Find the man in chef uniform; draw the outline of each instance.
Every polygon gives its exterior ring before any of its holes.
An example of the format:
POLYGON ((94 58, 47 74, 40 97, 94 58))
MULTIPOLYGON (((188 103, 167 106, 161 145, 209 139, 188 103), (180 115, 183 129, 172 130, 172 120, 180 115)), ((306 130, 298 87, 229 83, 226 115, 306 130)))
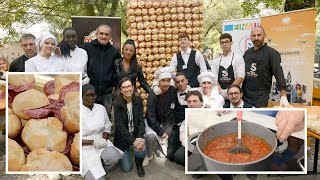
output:
POLYGON ((220 93, 226 100, 226 103, 229 103, 227 92, 228 87, 232 84, 240 85, 243 81, 245 77, 245 64, 242 56, 234 52, 231 48, 233 43, 232 38, 232 37, 229 33, 225 33, 220 36, 219 40, 220 42, 220 46, 223 52, 223 54, 219 57, 215 59, 214 59, 211 70, 218 78, 219 85, 220 85, 222 89, 220 93))
POLYGON ((243 92, 243 100, 257 108, 262 107, 267 107, 271 86, 272 81, 272 77, 275 76, 276 81, 281 93, 280 106, 286 106, 289 104, 287 99, 286 86, 285 80, 281 63, 281 59, 280 55, 278 51, 268 46, 264 41, 266 35, 262 27, 256 27, 251 30, 251 40, 254 46, 246 51, 244 55, 245 67, 246 76, 242 86, 243 92))
POLYGON ((157 147, 158 150, 162 150, 159 144, 159 141, 168 141, 167 154, 167 158, 171 161, 173 161, 173 156, 175 152, 179 147, 179 132, 173 131, 174 126, 177 125, 174 112, 175 104, 177 100, 177 96, 176 89, 172 86, 170 86, 170 82, 174 76, 174 70, 168 67, 163 68, 159 69, 155 72, 154 76, 158 80, 159 84, 159 88, 161 89, 161 94, 157 95, 150 93, 147 100, 146 125, 146 139, 145 137, 147 155, 145 158, 143 165, 147 165, 152 158, 153 154, 152 153, 153 147, 157 147))

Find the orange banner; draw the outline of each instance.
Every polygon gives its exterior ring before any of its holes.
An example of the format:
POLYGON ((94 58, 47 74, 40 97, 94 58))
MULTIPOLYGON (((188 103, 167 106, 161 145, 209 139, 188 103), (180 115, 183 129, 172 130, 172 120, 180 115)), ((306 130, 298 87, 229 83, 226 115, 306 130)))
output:
MULTIPOLYGON (((312 103, 313 76, 315 45, 315 35, 316 21, 315 23, 316 13, 315 9, 306 9, 308 10, 295 11, 271 16, 261 17, 261 25, 265 30, 267 36, 265 40, 267 44, 277 50, 281 55, 283 69, 287 84, 288 98, 289 102, 294 103, 312 103)), ((271 92, 271 99, 277 100, 279 93, 273 85, 271 92)))

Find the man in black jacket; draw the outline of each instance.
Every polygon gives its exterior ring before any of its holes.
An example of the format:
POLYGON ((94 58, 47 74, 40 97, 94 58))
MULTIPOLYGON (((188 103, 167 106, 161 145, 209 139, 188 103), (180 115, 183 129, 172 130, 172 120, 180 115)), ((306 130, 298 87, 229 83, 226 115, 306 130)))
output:
POLYGON ((264 41, 266 35, 264 29, 261 27, 254 27, 251 32, 251 40, 254 46, 246 51, 244 55, 246 77, 245 78, 242 85, 243 93, 244 97, 243 98, 244 101, 258 108, 263 107, 267 107, 271 86, 272 81, 272 77, 275 76, 277 84, 281 92, 281 96, 280 105, 285 106, 289 104, 287 99, 286 86, 285 80, 281 63, 281 58, 279 52, 265 44, 264 41))
POLYGON ((88 56, 87 69, 87 73, 90 79, 90 83, 95 87, 97 95, 96 103, 101 104, 105 107, 110 118, 111 113, 112 95, 114 78, 113 75, 115 71, 114 62, 116 59, 121 58, 120 51, 110 44, 110 40, 112 36, 112 30, 110 26, 103 24, 98 27, 96 31, 96 37, 98 38, 88 43, 83 44, 81 47, 87 51, 88 56))
POLYGON ((149 94, 147 101, 147 108, 146 117, 148 125, 151 129, 149 133, 146 129, 146 137, 145 139, 146 143, 147 155, 145 159, 144 165, 148 164, 148 163, 152 158, 152 149, 158 144, 158 150, 162 151, 158 143, 156 135, 160 137, 164 142, 168 139, 167 158, 171 161, 173 161, 173 156, 175 152, 180 146, 179 135, 179 131, 173 131, 174 126, 176 125, 176 121, 174 111, 175 107, 175 103, 177 99, 176 89, 172 86, 170 86, 171 79, 173 78, 173 71, 169 67, 165 67, 156 71, 155 74, 156 79, 158 79, 159 83, 159 87, 162 93, 160 95, 156 95, 152 93, 149 94))
POLYGON ((253 106, 247 103, 242 100, 243 94, 242 90, 240 86, 235 84, 232 84, 228 87, 227 92, 228 98, 230 101, 231 102, 226 104, 222 107, 227 108, 252 108, 253 106))
POLYGON ((34 35, 30 34, 23 34, 20 39, 20 43, 22 48, 24 52, 24 55, 21 56, 16 59, 11 63, 9 68, 9 72, 25 72, 25 63, 28 59, 33 57, 36 56, 36 45, 35 41, 36 37, 34 35))

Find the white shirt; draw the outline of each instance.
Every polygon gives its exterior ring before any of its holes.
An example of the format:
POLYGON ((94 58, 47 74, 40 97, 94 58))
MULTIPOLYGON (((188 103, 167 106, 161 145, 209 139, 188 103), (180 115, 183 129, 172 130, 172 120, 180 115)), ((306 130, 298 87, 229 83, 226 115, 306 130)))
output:
POLYGON ((211 67, 211 71, 216 75, 218 76, 219 70, 219 64, 225 68, 226 70, 231 64, 231 60, 232 62, 232 63, 235 79, 239 77, 243 78, 244 80, 245 76, 245 63, 243 57, 240 55, 232 51, 226 56, 222 55, 217 58, 214 59, 211 67), (233 55, 233 59, 232 61, 232 57, 233 55), (220 62, 221 60, 221 64, 220 62))
POLYGON ((39 54, 34 57, 27 60, 25 64, 25 72, 66 72, 67 70, 66 64, 65 64, 61 58, 55 55, 50 56, 49 59, 47 59, 39 54))
POLYGON ((129 131, 132 135, 134 129, 133 122, 133 118, 132 107, 132 103, 128 103, 127 105, 128 115, 128 125, 129 131))
POLYGON ((67 57, 61 56, 64 61, 66 65, 68 73, 69 72, 82 72, 82 76, 84 77, 87 76, 87 65, 88 57, 87 52, 83 49, 77 47, 73 50, 70 50, 70 56, 72 57, 67 57))
MULTIPOLYGON (((241 100, 241 102, 239 106, 236 107, 238 108, 243 108, 244 103, 245 102, 241 100)), ((235 107, 231 102, 230 104, 230 108, 235 108, 235 107)))
MULTIPOLYGON (((195 50, 196 52, 195 57, 195 61, 196 65, 200 67, 200 72, 208 71, 203 57, 200 51, 196 50, 195 50)), ((186 51, 186 52, 181 51, 181 55, 183 60, 186 65, 188 64, 189 56, 190 58, 191 48, 188 48, 186 51)), ((177 58, 177 54, 174 54, 171 61, 170 68, 176 70, 177 65, 178 63, 177 58)))
POLYGON ((187 105, 187 102, 185 98, 186 98, 186 93, 187 93, 193 89, 188 85, 187 86, 187 87, 185 91, 178 91, 177 94, 178 100, 180 105, 187 105), (180 95, 183 94, 185 95, 180 95))
POLYGON ((213 88, 210 94, 210 96, 205 95, 203 92, 201 87, 200 87, 196 89, 194 87, 194 89, 199 91, 202 94, 203 98, 203 107, 218 108, 223 108, 223 106, 225 102, 224 98, 219 93, 218 89, 216 85, 213 85, 213 88))

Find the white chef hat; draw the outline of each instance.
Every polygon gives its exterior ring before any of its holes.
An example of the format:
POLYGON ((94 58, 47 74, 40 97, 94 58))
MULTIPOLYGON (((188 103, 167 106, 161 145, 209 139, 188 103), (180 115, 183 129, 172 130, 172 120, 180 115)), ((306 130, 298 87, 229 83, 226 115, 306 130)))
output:
POLYGON ((53 39, 55 43, 56 47, 58 44, 58 42, 56 37, 50 33, 48 32, 41 34, 37 40, 37 51, 39 52, 41 47, 42 47, 43 44, 46 39, 53 39))
POLYGON ((217 84, 218 78, 218 77, 211 72, 209 71, 204 71, 206 72, 201 72, 198 76, 197 78, 199 83, 202 84, 204 82, 211 82, 213 84, 217 84))
POLYGON ((168 67, 165 67, 161 68, 156 71, 155 71, 154 75, 155 79, 157 79, 159 81, 165 78, 174 78, 175 76, 174 70, 172 68, 168 67))

